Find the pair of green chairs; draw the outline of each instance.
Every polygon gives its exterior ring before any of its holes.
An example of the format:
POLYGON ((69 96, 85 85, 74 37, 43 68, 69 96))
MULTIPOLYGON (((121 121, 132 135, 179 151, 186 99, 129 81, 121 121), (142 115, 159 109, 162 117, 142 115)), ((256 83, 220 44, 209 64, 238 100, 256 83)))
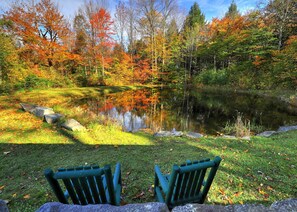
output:
MULTIPOLYGON (((86 204, 103 204, 120 205, 121 183, 121 166, 117 162, 114 174, 112 176, 111 167, 108 165, 101 168, 98 166, 87 166, 68 169, 60 169, 55 173, 50 169, 45 169, 45 176, 56 196, 61 203, 69 204, 68 198, 70 197, 73 204, 88 205, 86 204), (63 192, 60 182, 62 181, 67 192, 63 192)), ((171 174, 163 175, 160 169, 156 164, 155 168, 155 182, 154 191, 157 201, 166 203, 169 208, 173 208, 175 206, 193 202, 202 204, 206 197, 221 161, 221 158, 217 156, 214 160, 206 159, 198 161, 188 161, 180 166, 174 165, 173 166, 171 174)))

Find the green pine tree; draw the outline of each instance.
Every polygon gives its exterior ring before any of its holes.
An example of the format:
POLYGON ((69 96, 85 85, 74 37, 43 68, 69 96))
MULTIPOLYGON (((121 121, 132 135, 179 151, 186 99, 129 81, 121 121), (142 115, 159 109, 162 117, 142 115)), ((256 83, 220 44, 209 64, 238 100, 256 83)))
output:
POLYGON ((237 6, 235 2, 233 1, 235 0, 232 0, 232 2, 228 9, 228 10, 225 15, 225 17, 231 18, 232 19, 239 15, 239 11, 237 10, 237 6))
POLYGON ((201 11, 199 5, 195 2, 191 8, 190 9, 188 16, 186 18, 184 25, 184 30, 185 28, 189 28, 191 29, 195 27, 195 25, 199 25, 201 26, 205 24, 205 17, 203 13, 201 11))

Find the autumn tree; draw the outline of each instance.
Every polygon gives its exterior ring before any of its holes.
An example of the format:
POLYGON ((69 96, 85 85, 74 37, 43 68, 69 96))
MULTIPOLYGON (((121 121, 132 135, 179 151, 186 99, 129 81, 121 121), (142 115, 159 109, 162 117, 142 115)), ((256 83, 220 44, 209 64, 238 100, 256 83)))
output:
POLYGON ((284 49, 280 51, 275 52, 275 55, 273 63, 273 74, 274 76, 273 81, 274 85, 278 85, 282 88, 288 88, 295 89, 297 85, 297 50, 296 52, 297 46, 297 35, 293 35, 295 36, 288 37, 290 38, 286 41, 284 49))
POLYGON ((289 36, 296 34, 297 24, 296 25, 297 19, 297 15, 296 11, 297 9, 297 5, 296 0, 270 0, 268 4, 263 8, 264 15, 266 19, 267 25, 271 25, 273 28, 276 35, 278 39, 278 49, 280 50, 283 46, 284 42, 287 40, 289 36))
POLYGON ((94 48, 95 56, 98 61, 100 61, 101 71, 101 76, 103 80, 104 78, 106 66, 107 68, 111 60, 108 56, 110 49, 114 44, 113 41, 112 36, 114 33, 112 30, 112 26, 113 22, 110 15, 105 9, 101 8, 91 17, 90 23, 91 25, 94 30, 95 40, 95 44, 94 48))
MULTIPOLYGON (((4 28, 10 27, 11 23, 4 19, 0 19, 0 89, 5 86, 8 84, 6 84, 10 79, 11 73, 11 69, 13 69, 18 63, 18 57, 16 48, 13 39, 8 34, 4 33, 4 28)), ((15 80, 15 78, 17 77, 13 76, 15 80)))
POLYGON ((67 22, 61 14, 56 4, 50 0, 42 0, 36 4, 34 1, 27 1, 14 2, 11 6, 10 10, 6 13, 6 18, 14 23, 14 28, 13 30, 23 45, 22 49, 23 55, 27 60, 31 60, 31 58, 38 58, 33 63, 39 63, 50 66, 50 67, 56 64, 58 58, 57 55, 67 51, 67 49, 63 48, 63 42, 69 33, 67 22))

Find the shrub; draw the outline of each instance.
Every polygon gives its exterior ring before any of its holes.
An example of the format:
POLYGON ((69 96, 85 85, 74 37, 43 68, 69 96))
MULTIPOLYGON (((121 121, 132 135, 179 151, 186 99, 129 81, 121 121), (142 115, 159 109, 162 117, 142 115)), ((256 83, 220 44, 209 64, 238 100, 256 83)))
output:
POLYGON ((212 69, 203 71, 196 77, 195 82, 206 85, 225 85, 228 83, 228 79, 227 70, 225 69, 218 70, 212 69))
POLYGON ((235 134, 236 137, 240 137, 249 136, 251 135, 251 125, 249 120, 244 120, 243 122, 243 117, 241 113, 238 113, 237 116, 236 120, 234 124, 232 124, 229 122, 227 122, 223 130, 226 134, 235 134))

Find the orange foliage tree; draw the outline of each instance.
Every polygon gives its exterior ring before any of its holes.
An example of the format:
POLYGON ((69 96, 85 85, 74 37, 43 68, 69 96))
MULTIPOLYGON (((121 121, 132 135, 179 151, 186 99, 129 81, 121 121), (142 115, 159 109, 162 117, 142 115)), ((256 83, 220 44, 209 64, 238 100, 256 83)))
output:
POLYGON ((36 4, 32 1, 28 2, 24 1, 20 1, 13 4, 10 10, 6 13, 5 18, 13 22, 13 31, 18 39, 20 39, 21 50, 21 54, 24 59, 33 63, 45 65, 50 67, 56 65, 60 61, 57 61, 57 54, 62 55, 68 51, 63 45, 69 33, 68 25, 66 21, 55 3, 51 0, 41 0, 36 4))

